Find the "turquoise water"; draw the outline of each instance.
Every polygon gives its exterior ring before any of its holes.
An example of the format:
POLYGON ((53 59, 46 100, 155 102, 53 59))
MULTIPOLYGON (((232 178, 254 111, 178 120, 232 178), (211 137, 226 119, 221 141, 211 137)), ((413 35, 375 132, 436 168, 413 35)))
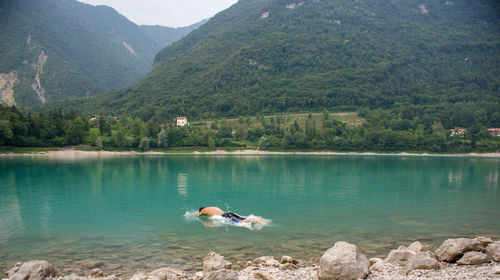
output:
POLYGON ((500 159, 418 157, 331 156, 145 156, 67 161, 36 158, 0 158, 0 268, 5 271, 16 262, 37 259, 48 260, 65 273, 84 272, 97 266, 107 273, 128 276, 139 270, 149 271, 162 266, 174 267, 193 272, 201 266, 201 259, 211 250, 223 254, 236 264, 262 255, 288 255, 305 260, 317 258, 337 241, 344 240, 359 245, 364 253, 370 257, 384 255, 392 248, 417 240, 434 246, 449 237, 486 235, 498 239, 500 235, 500 198, 499 187, 500 159), (267 227, 250 229, 228 225, 210 227, 210 220, 186 217, 186 212, 196 211, 199 207, 212 205, 244 215, 254 214, 272 220, 267 227))

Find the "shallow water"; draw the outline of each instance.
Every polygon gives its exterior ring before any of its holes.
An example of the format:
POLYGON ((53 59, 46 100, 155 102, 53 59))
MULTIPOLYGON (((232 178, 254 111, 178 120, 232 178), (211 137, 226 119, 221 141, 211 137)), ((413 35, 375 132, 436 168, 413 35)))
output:
POLYGON ((35 158, 0 158, 0 268, 5 271, 16 262, 37 259, 48 260, 65 273, 83 273, 97 267, 109 274, 129 276, 137 270, 149 271, 164 266, 178 268, 193 272, 201 267, 201 260, 211 249, 223 255, 235 263, 265 255, 281 256, 286 254, 301 259, 317 258, 336 241, 343 240, 359 245, 368 257, 384 255, 392 248, 417 240, 434 246, 449 237, 471 237, 482 235, 498 238, 500 234, 500 200, 499 187, 500 159, 420 157, 337 156, 193 156, 146 156, 66 161, 35 158), (213 205, 243 215, 253 214, 271 220, 268 226, 250 228, 213 223, 208 219, 200 220, 184 215, 201 207, 213 205))

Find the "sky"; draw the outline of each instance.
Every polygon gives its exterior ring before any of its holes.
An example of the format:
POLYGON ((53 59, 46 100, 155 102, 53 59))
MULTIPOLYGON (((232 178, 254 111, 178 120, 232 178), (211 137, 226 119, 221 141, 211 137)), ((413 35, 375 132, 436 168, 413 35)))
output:
POLYGON ((78 0, 82 2, 94 5, 106 5, 112 7, 133 22, 140 25, 160 25, 172 27, 178 27, 187 26, 209 18, 213 16, 217 13, 229 7, 238 0, 78 0))

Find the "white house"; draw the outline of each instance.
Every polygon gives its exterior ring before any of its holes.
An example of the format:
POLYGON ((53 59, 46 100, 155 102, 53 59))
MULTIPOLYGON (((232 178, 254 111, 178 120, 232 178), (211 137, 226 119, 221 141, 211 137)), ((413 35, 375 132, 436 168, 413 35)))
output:
POLYGON ((176 121, 177 126, 181 126, 182 127, 190 124, 187 122, 187 118, 185 117, 178 117, 177 116, 176 121))

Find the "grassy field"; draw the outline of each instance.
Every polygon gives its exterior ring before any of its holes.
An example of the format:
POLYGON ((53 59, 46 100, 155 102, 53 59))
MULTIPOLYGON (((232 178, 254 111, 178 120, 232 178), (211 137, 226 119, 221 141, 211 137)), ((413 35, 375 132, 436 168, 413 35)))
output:
MULTIPOLYGON (((306 120, 310 120, 316 123, 316 126, 320 129, 322 129, 321 123, 325 118, 325 113, 305 113, 282 114, 259 116, 261 117, 243 117, 231 119, 210 120, 202 121, 195 121, 189 124, 191 125, 198 126, 204 126, 208 128, 216 121, 227 121, 233 128, 237 128, 243 125, 246 126, 257 126, 262 125, 262 122, 278 122, 282 125, 290 125, 297 121, 299 125, 303 127, 305 124, 306 120)), ((356 112, 344 112, 340 113, 328 113, 328 120, 336 120, 345 123, 349 126, 358 126, 364 123, 366 120, 358 115, 356 112)))
POLYGON ((59 148, 49 147, 0 147, 0 153, 2 154, 13 153, 20 154, 39 153, 59 150, 59 148))

